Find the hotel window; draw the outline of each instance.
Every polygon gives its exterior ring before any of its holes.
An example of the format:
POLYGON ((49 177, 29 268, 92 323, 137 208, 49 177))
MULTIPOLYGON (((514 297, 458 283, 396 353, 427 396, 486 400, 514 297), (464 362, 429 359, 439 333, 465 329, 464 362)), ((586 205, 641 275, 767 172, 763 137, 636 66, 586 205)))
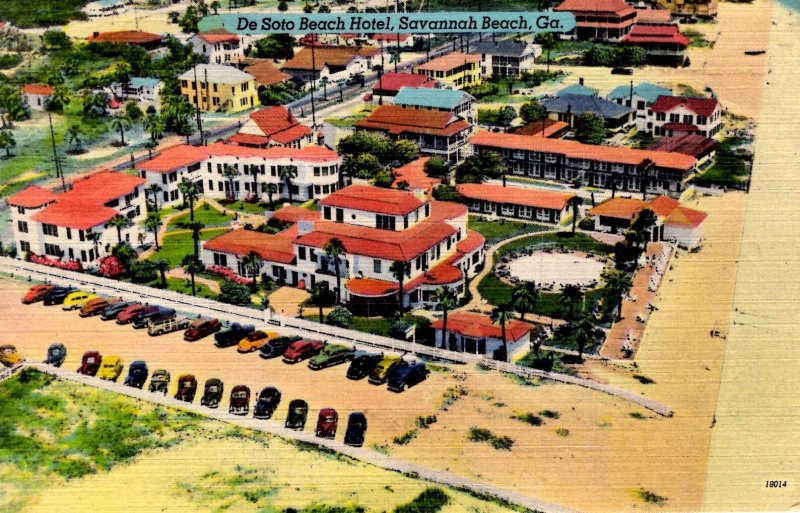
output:
POLYGON ((79 230, 79 240, 81 241, 85 241, 85 234, 84 230, 79 230))
POLYGON ((326 206, 324 207, 323 208, 323 218, 329 220, 331 219, 331 208, 327 206, 326 206))
POLYGON ((425 217, 428 217, 430 214, 430 204, 426 202, 424 211, 425 213, 425 217))
POLYGON ((314 249, 310 249, 309 252, 309 260, 316 263, 317 261, 317 255, 314 249))
POLYGON ((674 122, 676 123, 680 121, 680 115, 675 113, 671 113, 673 114, 670 114, 669 119, 670 122, 674 122))
POLYGON ((214 83, 213 86, 213 90, 214 92, 218 92, 218 84, 214 83))
POLYGON ((26 253, 30 252, 30 243, 26 241, 20 241, 20 249, 22 253, 26 253))
POLYGON ((22 233, 28 233, 28 223, 24 221, 18 221, 18 231, 22 233))
POLYGON ((44 235, 52 236, 57 237, 58 235, 58 230, 56 226, 51 224, 42 224, 42 227, 44 235))
POLYGON ((374 259, 373 262, 373 271, 377 274, 383 273, 382 272, 382 261, 379 259, 374 259))
POLYGON ((212 180, 208 180, 208 187, 209 191, 213 191, 214 189, 213 182, 212 180))
POLYGON ((25 213, 25 208, 20 206, 21 207, 17 207, 17 209, 18 213, 24 215, 25 213))
POLYGON ((376 228, 381 229, 394 231, 396 229, 395 220, 395 216, 389 216, 377 214, 376 217, 376 228))
POLYGON ((304 247, 298 247, 298 259, 301 260, 306 260, 306 248, 304 247))
POLYGON ((656 113, 656 120, 659 121, 665 121, 666 119, 666 113, 658 112, 660 113, 656 113))
POLYGON ((181 82, 181 86, 185 88, 186 87, 188 87, 188 81, 186 80, 182 80, 181 82))
POLYGON ((313 172, 314 176, 320 176, 320 167, 315 166, 313 169, 313 172))
POLYGON ((55 256, 60 257, 61 255, 61 251, 59 246, 52 244, 47 243, 43 246, 45 246, 45 254, 51 256, 55 256))
POLYGON ((227 255, 223 254, 215 253, 213 253, 213 257, 214 265, 223 266, 223 267, 227 267, 227 255))
POLYGON ((691 115, 684 115, 683 119, 683 123, 688 124, 693 124, 693 116, 691 115))
POLYGON ((72 235, 71 228, 67 227, 66 230, 67 239, 72 239, 72 235))

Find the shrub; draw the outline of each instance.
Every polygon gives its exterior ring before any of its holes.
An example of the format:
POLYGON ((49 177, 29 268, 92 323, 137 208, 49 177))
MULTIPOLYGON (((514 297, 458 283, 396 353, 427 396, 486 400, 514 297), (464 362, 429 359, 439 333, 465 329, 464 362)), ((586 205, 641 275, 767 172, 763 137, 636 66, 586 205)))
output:
POLYGON ((430 415, 425 417, 419 416, 416 420, 417 427, 423 429, 427 429, 431 425, 437 422, 437 418, 436 415, 430 415))
POLYGON ((112 256, 107 256, 100 259, 98 269, 98 274, 107 278, 116 279, 126 274, 127 270, 125 266, 118 257, 111 255, 112 256))
POLYGON ((510 450, 514 443, 512 439, 506 436, 498 436, 494 434, 489 430, 484 428, 471 427, 468 436, 468 440, 475 442, 487 442, 494 448, 500 450, 510 450))
POLYGON ((451 405, 455 403, 458 399, 469 394, 466 388, 459 384, 455 384, 457 385, 452 385, 444 392, 442 401, 440 405, 439 409, 443 411, 447 411, 451 405))
POLYGON ((640 499, 647 503, 651 503, 661 505, 667 502, 667 498, 656 494, 650 491, 644 489, 640 489, 636 491, 640 499))
POLYGON ((251 304, 251 298, 250 291, 247 286, 232 282, 225 281, 221 286, 218 300, 224 303, 243 306, 251 304))
POLYGON ((589 217, 585 217, 578 222, 578 226, 580 229, 593 231, 595 228, 595 222, 593 218, 589 217))
POLYGON ((428 488, 408 503, 395 507, 392 513, 436 513, 449 503, 449 497, 444 491, 439 488, 428 488))
POLYGON ((540 416, 530 413, 523 413, 521 414, 516 414, 511 416, 512 419, 518 420, 524 422, 533 426, 541 426, 544 421, 540 416))
POLYGON ((348 328, 352 323, 353 317, 351 313, 346 308, 342 307, 336 307, 327 315, 326 319, 326 323, 330 325, 339 327, 348 328))
POLYGON ((539 412, 541 416, 552 419, 559 419, 560 417, 560 413, 556 411, 550 410, 543 410, 539 412))
POLYGON ((555 433, 559 436, 565 437, 569 436, 569 430, 565 428, 559 428, 555 430, 555 433))
POLYGON ((634 374, 632 377, 640 382, 640 383, 645 384, 654 384, 655 382, 654 380, 646 376, 645 376, 638 374, 634 374))
POLYGON ((393 443, 397 445, 406 445, 416 437, 417 433, 417 429, 413 429, 399 436, 393 438, 393 443))
POLYGON ((76 260, 70 260, 66 262, 62 262, 56 259, 51 259, 45 256, 31 253, 27 260, 31 262, 44 265, 55 268, 73 271, 82 271, 82 267, 80 262, 76 260))
POLYGON ((12 68, 18 65, 21 60, 19 54, 5 54, 0 56, 0 69, 7 69, 12 68))

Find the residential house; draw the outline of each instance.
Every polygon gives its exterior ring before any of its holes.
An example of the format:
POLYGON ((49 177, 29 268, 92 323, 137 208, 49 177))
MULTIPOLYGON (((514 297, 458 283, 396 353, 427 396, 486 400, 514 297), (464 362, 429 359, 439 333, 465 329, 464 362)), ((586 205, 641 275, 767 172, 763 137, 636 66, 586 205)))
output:
POLYGON ((702 240, 703 226, 707 213, 681 206, 677 200, 664 196, 660 196, 648 201, 621 197, 611 198, 601 203, 589 210, 588 215, 593 218, 595 225, 595 230, 608 233, 621 233, 628 229, 635 218, 645 209, 652 210, 656 217, 656 223, 650 230, 650 240, 654 242, 663 241, 672 242, 682 247, 690 249, 698 247, 702 240))
POLYGON ((612 90, 606 97, 609 100, 633 109, 633 113, 635 120, 637 130, 643 132, 652 132, 652 126, 648 126, 648 112, 651 105, 657 100, 659 96, 671 96, 672 92, 670 89, 645 82, 640 83, 634 87, 632 81, 630 85, 621 85, 612 90))
POLYGON ((71 190, 58 194, 32 185, 7 199, 11 209, 13 234, 19 255, 30 253, 47 256, 54 259, 79 261, 84 265, 92 263, 110 252, 111 247, 117 244, 120 236, 123 241, 136 245, 146 212, 144 188, 145 179, 117 172, 103 171, 73 182, 71 190), (105 225, 117 215, 126 216, 133 224, 118 234, 116 228, 105 225), (95 243, 90 238, 89 233, 100 233, 99 242, 95 243))
POLYGON ((45 84, 25 84, 22 88, 22 99, 23 103, 33 110, 40 111, 45 111, 53 91, 53 87, 45 84))
POLYGON ((672 13, 666 9, 656 8, 650 9, 652 8, 638 9, 637 7, 636 14, 636 18, 635 25, 667 25, 671 24, 672 13))
POLYGON ((314 80, 326 77, 329 81, 344 80, 358 73, 365 73, 372 69, 375 57, 379 55, 381 49, 371 46, 320 46, 305 47, 296 52, 293 58, 287 61, 281 70, 292 76, 297 83, 304 85, 314 80))
POLYGON ((97 43, 108 43, 138 46, 148 51, 155 50, 162 46, 164 42, 163 35, 140 31, 126 30, 121 31, 95 32, 90 36, 86 38, 87 41, 97 43))
POLYGON ((481 57, 478 55, 474 55, 458 52, 452 52, 433 59, 425 63, 416 66, 415 71, 417 73, 439 81, 453 88, 460 88, 478 84, 482 81, 481 66, 481 57))
POLYGON ((196 183, 204 196, 219 199, 229 198, 266 197, 271 186, 278 197, 306 200, 325 196, 338 189, 340 181, 339 170, 341 159, 335 151, 320 146, 307 146, 301 149, 276 146, 265 148, 255 148, 218 142, 205 146, 196 146, 179 145, 163 150, 158 156, 137 165, 140 174, 149 184, 158 184, 161 188, 161 203, 170 206, 182 201, 178 186, 184 178, 196 183), (287 170, 292 174, 291 179, 282 178, 287 170))
POLYGON ((575 121, 575 117, 584 114, 593 114, 602 118, 607 129, 613 130, 622 128, 631 121, 632 109, 604 99, 597 96, 593 96, 570 94, 565 94, 560 96, 543 100, 541 104, 548 113, 550 119, 566 122, 572 127, 575 121))
POLYGON ((511 132, 517 135, 536 137, 561 138, 569 132, 570 128, 568 124, 562 121, 553 120, 546 117, 515 129, 511 132))
POLYGON ((701 168, 708 163, 713 162, 716 150, 719 144, 716 140, 696 134, 686 134, 682 135, 662 137, 654 142, 648 149, 654 150, 679 153, 692 156, 697 159, 698 167, 701 168))
POLYGON ((95 17, 114 16, 126 12, 132 3, 132 0, 96 0, 88 3, 80 9, 89 17, 95 17))
POLYGON ((254 107, 259 104, 255 80, 252 75, 239 70, 232 66, 213 64, 200 64, 178 76, 180 81, 181 93, 188 102, 206 112, 240 112, 254 107))
POLYGON ((250 113, 250 118, 240 129, 238 133, 228 138, 226 142, 246 146, 263 148, 270 146, 281 146, 295 148, 302 148, 311 144, 313 132, 311 128, 301 124, 290 112, 285 106, 271 106, 250 113))
POLYGON ((447 112, 473 123, 475 119, 475 98, 470 94, 460 90, 420 88, 402 87, 391 103, 398 106, 409 108, 447 112))
POLYGON ((160 96, 163 89, 163 83, 159 78, 145 77, 132 77, 126 82, 117 82, 112 84, 111 88, 116 98, 122 101, 133 101, 137 103, 140 108, 144 109, 150 106, 160 109, 161 100, 160 96))
POLYGON ((656 4, 662 8, 667 9, 677 16, 682 17, 693 17, 712 18, 717 16, 719 0, 656 0, 656 4))
POLYGON ((674 96, 665 96, 658 97, 648 110, 648 127, 652 126, 652 133, 656 136, 667 136, 676 135, 675 132, 690 133, 697 133, 705 137, 713 137, 722 129, 722 110, 718 101, 714 98, 701 98, 674 96))
POLYGON ((576 27, 566 37, 583 40, 618 41, 630 31, 636 19, 636 10, 628 5, 624 0, 565 0, 554 8, 554 12, 569 12, 575 15, 576 27))
POLYGON ((368 36, 368 41, 376 46, 380 45, 382 43, 385 47, 396 46, 407 49, 413 47, 415 40, 415 36, 408 34, 380 34, 376 33, 368 36))
POLYGON ((420 88, 431 89, 438 86, 438 82, 424 75, 405 73, 395 73, 391 72, 380 75, 372 88, 372 95, 373 99, 376 97, 390 98, 395 96, 401 88, 420 88))
POLYGON ((496 77, 519 77, 524 73, 532 71, 535 59, 542 55, 541 46, 518 40, 513 39, 491 40, 487 39, 472 44, 469 53, 480 56, 481 75, 496 77))
POLYGON ((356 131, 362 130, 381 133, 393 139, 407 139, 417 143, 422 154, 430 156, 438 155, 451 165, 463 159, 463 148, 467 143, 467 139, 471 131, 471 125, 463 119, 445 111, 421 110, 393 105, 382 105, 372 112, 369 117, 356 121, 353 125, 356 131))
POLYGON ((430 194, 435 187, 441 184, 441 179, 428 176, 425 172, 425 164, 429 161, 430 157, 420 157, 402 166, 396 168, 392 170, 396 180, 392 184, 392 188, 400 188, 401 184, 405 184, 406 189, 411 191, 420 190, 425 191, 426 194, 430 194))
POLYGON ((482 131, 472 136, 470 143, 474 152, 493 151, 502 156, 512 174, 534 178, 566 182, 581 181, 584 185, 633 192, 642 192, 643 189, 652 194, 664 194, 676 197, 684 190, 686 181, 696 173, 696 161, 694 157, 677 153, 585 144, 575 141, 482 131))
MULTIPOLYGON (((444 319, 438 319, 430 325, 435 331, 435 340, 436 346, 454 351, 481 355, 494 359, 502 359, 503 337, 503 329, 501 325, 494 323, 488 315, 473 312, 457 311, 449 314, 447 320, 447 341, 442 340, 445 328, 444 319)), ((512 319, 505 323, 505 335, 508 352, 511 356, 529 350, 528 340, 535 325, 516 319, 512 319)))
POLYGON ((569 95, 597 96, 600 90, 586 86, 582 77, 580 77, 578 84, 572 84, 558 91, 554 96, 558 97, 569 95))
POLYGON ((223 33, 199 33, 189 38, 188 43, 191 44, 194 52, 204 56, 209 64, 233 64, 240 61, 244 58, 244 49, 241 39, 238 35, 225 32, 223 33))
POLYGON ((681 34, 677 24, 661 25, 639 25, 637 22, 626 36, 621 39, 620 44, 640 47, 646 52, 649 63, 662 63, 674 65, 683 65, 685 58, 685 54, 690 42, 687 36, 681 34))
POLYGON ((254 77, 259 90, 277 84, 290 81, 292 77, 279 69, 268 59, 259 59, 252 64, 245 67, 244 71, 254 77))
POLYGON ((564 193, 524 187, 505 187, 501 185, 482 183, 478 184, 466 183, 457 185, 457 190, 465 199, 470 211, 478 214, 557 224, 569 214, 568 208, 570 200, 576 196, 570 193, 564 193))
POLYGON ((232 232, 204 242, 202 259, 208 265, 223 265, 243 274, 253 272, 240 265, 242 256, 254 250, 263 258, 257 273, 300 288, 310 289, 317 283, 325 281, 333 291, 337 285, 335 275, 338 266, 342 285, 341 298, 352 310, 369 314, 382 314, 397 304, 399 284, 391 269, 393 263, 399 261, 407 264, 403 287, 403 304, 410 306, 429 306, 435 303, 435 290, 442 286, 450 286, 460 295, 468 278, 474 276, 483 264, 485 240, 478 232, 467 229, 467 208, 455 203, 432 201, 423 193, 414 193, 363 185, 354 185, 335 192, 320 201, 321 218, 298 217, 297 223, 277 235, 267 236, 252 236, 247 232, 232 232), (332 239, 339 239, 344 249, 344 254, 336 260, 326 254, 324 248, 332 239))

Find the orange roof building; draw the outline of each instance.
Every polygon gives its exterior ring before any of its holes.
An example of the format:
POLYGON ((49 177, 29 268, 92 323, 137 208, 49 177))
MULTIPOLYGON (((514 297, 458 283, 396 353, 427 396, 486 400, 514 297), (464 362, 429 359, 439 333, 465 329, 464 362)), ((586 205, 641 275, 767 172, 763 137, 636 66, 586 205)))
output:
POLYGON ((425 172, 425 166, 430 157, 421 157, 409 163, 394 169, 395 180, 391 186, 395 188, 400 188, 401 184, 405 184, 408 190, 413 191, 417 189, 423 190, 429 194, 433 188, 441 184, 441 179, 428 176, 425 172))
POLYGON ((558 223, 567 213, 567 208, 571 199, 576 197, 574 194, 522 187, 505 186, 492 184, 470 184, 458 184, 457 190, 467 201, 470 210, 477 213, 553 223, 558 223))
POLYGON ((686 181, 696 172, 697 159, 680 153, 585 144, 575 141, 482 131, 475 134, 470 141, 474 152, 492 151, 502 155, 509 168, 509 174, 569 183, 578 182, 586 185, 640 193, 645 186, 648 193, 678 196, 684 190, 686 181))
MULTIPOLYGON (((484 355, 488 357, 501 357, 503 342, 503 329, 499 324, 495 324, 488 315, 469 312, 458 311, 452 313, 448 316, 446 336, 444 332, 445 325, 442 319, 434 321, 431 326, 436 332, 436 346, 462 352, 484 355)), ((514 319, 505 323, 505 339, 510 354, 528 349, 527 338, 536 325, 514 319)))
POLYGON ((415 69, 415 73, 424 75, 431 79, 437 80, 454 88, 459 88, 480 83, 482 78, 480 65, 481 59, 481 55, 475 55, 458 52, 452 52, 433 59, 425 63, 418 65, 415 69))
POLYGON ((579 39, 595 39, 609 41, 618 41, 630 31, 636 19, 636 10, 628 5, 624 0, 565 0, 553 9, 557 12, 569 12, 575 15, 577 25, 572 34, 579 39))
POLYGON ((226 139, 229 143, 262 148, 270 146, 283 146, 293 148, 303 148, 311 144, 313 132, 310 127, 301 124, 290 112, 285 106, 272 106, 261 109, 250 114, 250 120, 243 125, 238 134, 226 139))
POLYGON ((332 80, 349 77, 356 73, 364 73, 373 67, 373 59, 380 55, 380 48, 369 46, 336 46, 314 45, 313 50, 310 46, 302 48, 296 52, 293 58, 285 62, 282 70, 301 82, 306 83, 323 77, 327 77, 332 80))
POLYGON ((88 42, 134 45, 150 50, 157 48, 163 44, 164 39, 162 35, 142 31, 122 30, 121 31, 95 32, 90 36, 86 38, 88 42))
POLYGON ((280 70, 268 59, 262 59, 254 64, 245 67, 244 71, 254 77, 256 83, 260 86, 268 87, 280 83, 285 82, 291 79, 290 75, 280 70))

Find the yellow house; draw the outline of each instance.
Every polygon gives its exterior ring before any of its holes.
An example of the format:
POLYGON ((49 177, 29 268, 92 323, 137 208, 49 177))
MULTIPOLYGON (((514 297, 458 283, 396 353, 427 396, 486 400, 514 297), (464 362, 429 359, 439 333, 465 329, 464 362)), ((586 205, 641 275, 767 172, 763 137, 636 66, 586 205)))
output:
POLYGON ((669 10, 674 14, 678 16, 716 17, 718 9, 718 0, 657 0, 657 4, 661 7, 669 10))
POLYGON ((416 67, 415 69, 416 73, 424 75, 441 82, 454 88, 460 88, 466 86, 475 85, 481 83, 480 64, 481 57, 478 55, 474 55, 457 52, 454 52, 449 54, 438 57, 416 67))
POLYGON ((260 105, 258 100, 257 87, 253 76, 232 66, 208 64, 200 64, 179 76, 181 93, 188 102, 193 105, 199 105, 200 110, 211 112, 240 112, 260 105))

